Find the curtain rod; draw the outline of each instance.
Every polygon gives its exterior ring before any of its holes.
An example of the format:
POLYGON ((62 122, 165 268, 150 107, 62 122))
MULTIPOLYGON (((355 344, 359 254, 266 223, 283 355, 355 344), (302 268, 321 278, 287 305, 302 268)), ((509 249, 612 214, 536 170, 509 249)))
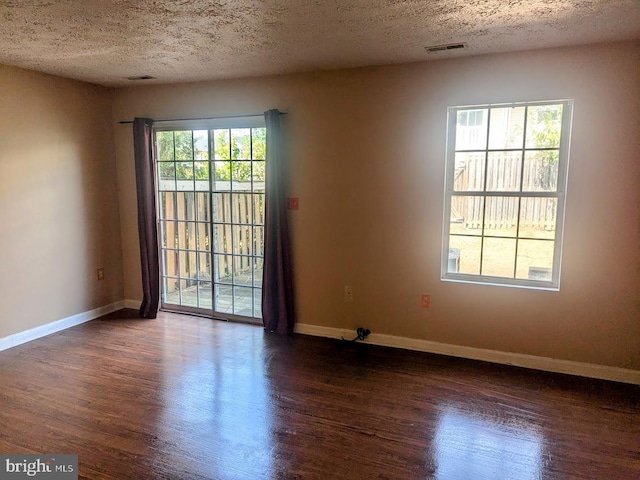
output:
MULTIPOLYGON (((167 119, 153 120, 154 123, 165 122, 190 121, 216 120, 221 119, 245 118, 250 117, 263 117, 265 114, 248 114, 246 115, 239 115, 219 116, 213 117, 191 118, 183 118, 167 119)), ((134 124, 133 120, 129 120, 127 121, 119 121, 118 124, 134 124)), ((286 115, 288 112, 280 112, 282 115, 286 115)))

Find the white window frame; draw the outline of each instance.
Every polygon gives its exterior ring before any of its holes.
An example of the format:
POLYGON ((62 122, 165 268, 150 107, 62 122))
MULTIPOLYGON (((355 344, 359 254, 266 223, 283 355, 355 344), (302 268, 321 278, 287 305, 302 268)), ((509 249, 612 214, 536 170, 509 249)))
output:
MULTIPOLYGON (((448 107, 444 204, 442 250, 441 259, 441 280, 446 281, 558 291, 560 287, 562 249, 565 218, 565 209, 573 104, 573 100, 555 100, 550 101, 473 105, 448 107), (456 129, 457 114, 459 110, 499 108, 510 107, 553 105, 563 104, 559 152, 557 190, 552 192, 492 191, 454 192, 456 129), (456 272, 449 272, 449 245, 452 196, 466 194, 487 198, 492 196, 501 197, 532 198, 540 197, 557 199, 556 227, 551 281, 500 277, 481 274, 472 274, 456 272)), ((490 117, 489 116, 486 129, 487 143, 484 149, 477 149, 485 152, 485 179, 486 177, 488 152, 492 151, 489 147, 490 117)), ((484 242, 485 235, 483 231, 480 237, 484 242)), ((515 239, 522 238, 517 231, 515 239)), ((526 149, 522 147, 523 156, 526 149)))

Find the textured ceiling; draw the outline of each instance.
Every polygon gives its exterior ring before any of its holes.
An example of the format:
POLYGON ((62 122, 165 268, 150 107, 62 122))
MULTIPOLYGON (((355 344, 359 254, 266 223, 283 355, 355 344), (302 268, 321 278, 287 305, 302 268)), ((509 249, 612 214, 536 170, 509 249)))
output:
POLYGON ((422 61, 431 59, 640 38, 640 0, 261 0, 0 0, 0 63, 111 86, 131 85, 128 76, 150 75, 158 78, 137 83, 164 83, 253 76, 422 61), (466 41, 468 49, 427 54, 424 46, 466 41))

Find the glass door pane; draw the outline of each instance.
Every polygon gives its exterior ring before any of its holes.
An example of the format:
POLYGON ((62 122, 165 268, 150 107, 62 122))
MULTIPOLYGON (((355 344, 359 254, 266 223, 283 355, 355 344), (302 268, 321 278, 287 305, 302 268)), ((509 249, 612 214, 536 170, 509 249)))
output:
POLYGON ((174 130, 156 132, 156 144, 159 206, 159 229, 162 253, 162 308, 186 307, 189 311, 209 313, 212 306, 212 276, 210 230, 210 199, 207 131, 174 130))
POLYGON ((162 269, 162 307, 173 310, 182 310, 224 317, 261 318, 261 297, 264 242, 264 213, 266 128, 221 128, 209 130, 156 130, 159 227, 162 269))
POLYGON ((227 129, 215 129, 211 131, 212 149, 214 153, 213 210, 213 244, 216 263, 214 278, 214 311, 241 317, 261 318, 261 297, 263 254, 264 206, 263 202, 265 174, 266 128, 231 128, 227 129))

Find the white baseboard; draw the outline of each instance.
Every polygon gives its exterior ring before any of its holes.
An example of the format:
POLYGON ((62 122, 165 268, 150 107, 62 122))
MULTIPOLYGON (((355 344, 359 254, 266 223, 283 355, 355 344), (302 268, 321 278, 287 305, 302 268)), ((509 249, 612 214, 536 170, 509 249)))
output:
MULTIPOLYGON (((367 338, 366 343, 377 345, 444 355, 553 372, 640 385, 640 371, 609 366, 562 360, 545 357, 441 343, 432 341, 372 333, 367 338)), ((52 334, 124 308, 138 309, 142 301, 127 299, 89 311, 84 312, 8 336, 0 339, 0 351, 52 334)), ((343 338, 351 339, 355 333, 351 330, 305 324, 296 324, 295 333, 338 339, 343 338)))
POLYGON ((142 300, 138 300, 126 299, 123 302, 123 308, 138 310, 139 310, 142 302, 142 300))
MULTIPOLYGON (((383 334, 371 333, 364 342, 377 345, 445 355, 546 371, 640 385, 640 371, 609 366, 562 360, 545 357, 448 344, 418 339, 414 339, 383 334)), ((354 331, 350 330, 304 324, 296 324, 294 332, 301 334, 339 339, 343 337, 350 340, 354 337, 354 331)))
POLYGON ((120 301, 111 304, 65 318, 4 337, 0 338, 0 351, 8 349, 25 343, 57 332, 84 323, 102 316, 124 308, 124 302, 120 301))

